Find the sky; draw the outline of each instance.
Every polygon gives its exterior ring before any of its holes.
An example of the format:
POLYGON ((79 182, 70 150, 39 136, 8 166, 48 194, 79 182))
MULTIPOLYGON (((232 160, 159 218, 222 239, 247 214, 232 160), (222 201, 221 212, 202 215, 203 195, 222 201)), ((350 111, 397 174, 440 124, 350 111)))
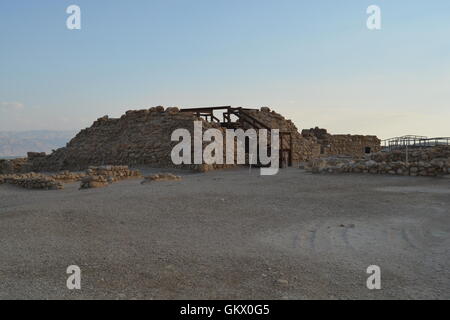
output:
POLYGON ((373 134, 383 138, 411 134, 430 136, 450 136, 450 0, 341 0, 189 0, 135 0, 131 1, 53 0, 28 1, 24 0, 0 0, 0 131, 41 130, 77 130, 90 126, 94 120, 104 115, 117 118, 127 110, 149 108, 157 105, 186 107, 227 105, 249 107, 268 106, 294 121, 298 128, 324 127, 331 133, 373 134), (68 30, 66 7, 74 4, 81 8, 81 30, 68 30), (366 25, 368 5, 378 5, 381 10, 381 30, 369 30, 366 25))

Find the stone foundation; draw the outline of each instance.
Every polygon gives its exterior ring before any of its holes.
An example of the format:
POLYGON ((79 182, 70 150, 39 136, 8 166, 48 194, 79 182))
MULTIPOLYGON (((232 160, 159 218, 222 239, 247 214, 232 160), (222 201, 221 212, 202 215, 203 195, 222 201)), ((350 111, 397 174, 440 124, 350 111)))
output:
POLYGON ((26 174, 18 174, 4 175, 0 176, 0 184, 6 183, 9 184, 16 185, 23 188, 30 189, 37 189, 52 190, 63 189, 63 184, 57 181, 51 177, 35 173, 28 173, 26 174))
POLYGON ((94 188, 105 187, 112 183, 122 180, 132 178, 137 178, 142 176, 138 170, 131 170, 126 166, 106 166, 94 167, 90 166, 86 171, 86 176, 81 180, 80 189, 94 188))
POLYGON ((396 152, 382 152, 371 155, 363 159, 355 159, 335 157, 316 159, 310 162, 307 169, 314 173, 360 173, 383 174, 410 176, 437 176, 450 174, 450 147, 436 147, 434 148, 416 150, 408 153, 408 160, 406 163, 406 152, 394 151, 396 152))

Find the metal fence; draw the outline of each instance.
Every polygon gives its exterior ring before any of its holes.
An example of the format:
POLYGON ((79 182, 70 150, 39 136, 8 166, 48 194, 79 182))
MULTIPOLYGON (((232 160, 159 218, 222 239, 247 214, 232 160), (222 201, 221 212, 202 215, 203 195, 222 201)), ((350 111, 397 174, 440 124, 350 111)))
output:
POLYGON ((425 136, 407 135, 406 136, 396 137, 388 139, 382 140, 382 148, 384 151, 388 151, 402 149, 422 148, 438 146, 446 145, 450 145, 450 137, 439 137, 429 138, 425 136))

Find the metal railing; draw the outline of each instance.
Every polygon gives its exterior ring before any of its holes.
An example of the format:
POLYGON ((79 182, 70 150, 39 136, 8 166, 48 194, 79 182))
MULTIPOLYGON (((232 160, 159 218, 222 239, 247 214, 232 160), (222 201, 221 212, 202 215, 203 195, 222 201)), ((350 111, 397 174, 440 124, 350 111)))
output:
POLYGON ((425 136, 407 135, 406 136, 396 137, 388 139, 382 140, 382 148, 384 151, 388 151, 402 149, 423 148, 439 146, 450 146, 450 137, 439 137, 429 138, 425 136))

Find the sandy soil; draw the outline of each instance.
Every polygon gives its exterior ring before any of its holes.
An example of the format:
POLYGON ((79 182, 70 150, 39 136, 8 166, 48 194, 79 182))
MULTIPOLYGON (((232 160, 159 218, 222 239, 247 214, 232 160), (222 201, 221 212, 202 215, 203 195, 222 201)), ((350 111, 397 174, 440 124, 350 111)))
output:
POLYGON ((277 176, 259 176, 259 170, 237 169, 199 174, 183 173, 183 180, 140 184, 140 179, 120 182, 103 189, 78 190, 78 184, 68 184, 63 191, 30 191, 7 185, 0 185, 0 298, 78 299, 82 298, 143 299, 316 299, 386 298, 397 299, 450 298, 450 179, 363 175, 312 175, 298 169, 283 169, 277 176), (80 266, 82 273, 82 290, 69 291, 66 287, 66 267, 74 264, 80 266), (366 267, 374 264, 381 267, 382 290, 366 289, 366 267))

